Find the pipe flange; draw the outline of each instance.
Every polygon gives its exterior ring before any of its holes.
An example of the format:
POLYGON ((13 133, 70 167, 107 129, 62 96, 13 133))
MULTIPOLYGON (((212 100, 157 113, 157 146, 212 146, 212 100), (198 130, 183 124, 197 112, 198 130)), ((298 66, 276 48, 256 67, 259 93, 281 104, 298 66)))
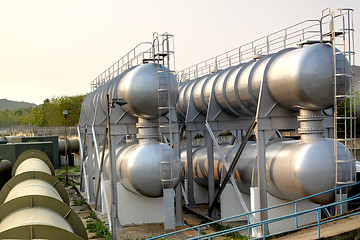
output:
POLYGON ((326 131, 325 130, 317 128, 299 128, 298 131, 299 134, 322 134, 326 131))
POLYGON ((154 138, 158 138, 159 136, 159 134, 157 133, 141 133, 136 134, 137 138, 140 139, 145 139, 154 138))
POLYGON ((297 120, 302 122, 309 121, 322 121, 326 118, 325 117, 324 115, 299 115, 298 117, 297 115, 297 120))
POLYGON ((139 128, 155 128, 159 127, 159 122, 138 122, 137 124, 136 122, 136 127, 139 128))

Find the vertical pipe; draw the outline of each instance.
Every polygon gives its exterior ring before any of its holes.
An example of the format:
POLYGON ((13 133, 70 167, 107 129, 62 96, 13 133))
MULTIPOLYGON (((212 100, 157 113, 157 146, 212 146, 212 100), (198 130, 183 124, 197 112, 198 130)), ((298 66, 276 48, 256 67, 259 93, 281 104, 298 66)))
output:
POLYGON ((64 125, 65 137, 65 153, 66 169, 66 185, 68 185, 69 184, 68 179, 68 163, 67 148, 67 136, 66 121, 66 117, 65 115, 65 120, 63 121, 65 121, 64 125))
POLYGON ((111 136, 110 125, 110 115, 109 94, 106 95, 107 99, 107 126, 108 132, 107 132, 109 151, 109 158, 111 166, 110 182, 111 198, 111 222, 112 222, 111 226, 111 230, 112 240, 116 240, 116 231, 117 229, 121 229, 119 222, 118 215, 117 200, 117 196, 116 169, 115 146, 113 136, 111 136))
MULTIPOLYGON (((267 207, 267 199, 266 166, 265 145, 265 131, 263 130, 258 130, 257 143, 257 157, 258 179, 258 186, 260 202, 260 209, 268 208, 267 207)), ((266 211, 261 211, 260 217, 260 221, 264 221, 268 219, 268 212, 266 211)), ((268 235, 268 225, 266 224, 261 226, 265 228, 264 230, 263 228, 263 232, 268 235)))
POLYGON ((193 169, 192 150, 192 132, 190 131, 186 131, 186 141, 187 161, 187 185, 188 195, 189 207, 193 208, 194 206, 195 208, 194 189, 194 185, 193 169))
MULTIPOLYGON (((210 132, 205 131, 205 144, 207 148, 208 171, 208 192, 209 204, 209 208, 211 207, 211 203, 214 201, 215 197, 215 190, 214 171, 214 157, 213 146, 213 142, 209 133, 210 132)), ((216 217, 216 210, 214 207, 214 210, 210 212, 209 213, 209 217, 213 218, 216 217)))

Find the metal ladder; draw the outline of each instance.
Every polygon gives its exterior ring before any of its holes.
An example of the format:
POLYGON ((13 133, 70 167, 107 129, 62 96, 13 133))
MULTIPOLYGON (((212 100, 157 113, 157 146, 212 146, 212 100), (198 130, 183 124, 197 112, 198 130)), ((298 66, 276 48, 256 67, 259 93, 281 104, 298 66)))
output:
POLYGON ((321 21, 321 41, 330 40, 333 48, 334 72, 334 139, 337 139, 334 143, 334 150, 336 165, 336 186, 340 186, 356 182, 356 175, 354 169, 354 161, 356 161, 356 126, 355 103, 355 95, 353 91, 351 66, 354 65, 354 48, 353 9, 338 9, 331 12, 330 9, 324 9, 321 21), (353 156, 346 155, 346 148, 350 150, 353 156), (328 26, 329 30, 325 33, 323 29, 328 26), (344 144, 338 146, 337 141, 344 144))
POLYGON ((170 151, 175 145, 175 138, 174 134, 176 130, 176 114, 175 107, 171 105, 171 97, 173 93, 171 91, 171 76, 175 74, 174 38, 173 35, 166 33, 159 35, 158 33, 154 33, 153 38, 153 54, 154 52, 153 60, 157 65, 158 91, 158 102, 159 116, 163 114, 161 113, 167 112, 166 116, 159 117, 159 129, 160 142, 164 142, 170 146, 170 148, 161 148, 160 152, 161 156, 160 168, 161 174, 161 179, 164 189, 170 188, 174 188, 176 179, 173 173, 175 159, 170 158, 173 156, 165 151, 170 151), (169 158, 165 158, 162 156, 170 156, 169 158))

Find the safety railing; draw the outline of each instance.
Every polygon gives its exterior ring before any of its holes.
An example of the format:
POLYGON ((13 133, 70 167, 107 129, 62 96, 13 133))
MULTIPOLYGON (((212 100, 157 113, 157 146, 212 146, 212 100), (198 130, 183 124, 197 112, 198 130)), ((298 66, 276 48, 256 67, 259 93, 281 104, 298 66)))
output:
MULTIPOLYGON (((277 222, 293 218, 295 222, 295 228, 284 231, 271 234, 267 235, 263 232, 261 237, 251 239, 265 239, 265 237, 281 234, 306 228, 316 226, 318 226, 318 235, 320 238, 320 225, 329 222, 343 218, 355 215, 360 214, 360 212, 336 218, 333 218, 329 220, 321 221, 321 210, 326 209, 329 207, 340 205, 340 214, 344 213, 343 212, 342 205, 354 200, 360 199, 360 193, 354 196, 350 197, 346 199, 340 199, 340 201, 303 211, 298 211, 298 206, 300 202, 328 193, 333 192, 339 191, 341 196, 343 191, 347 188, 360 184, 360 182, 355 183, 335 188, 325 191, 306 197, 293 201, 279 205, 270 207, 247 213, 245 213, 226 218, 192 227, 162 235, 150 238, 148 240, 163 238, 169 236, 181 233, 188 231, 197 231, 197 237, 191 238, 192 239, 210 239, 232 233, 247 230, 249 240, 251 235, 251 229, 277 222), (269 211, 294 204, 294 213, 292 214, 282 216, 263 221, 252 223, 250 221, 250 216, 257 214, 263 211, 269 211), (211 233, 212 234, 201 235, 201 229, 205 227, 211 227, 211 225, 218 224, 227 221, 237 219, 243 217, 247 217, 247 225, 226 229, 227 230, 211 233), (309 224, 305 226, 299 226, 299 217, 312 212, 316 212, 316 218, 313 224, 309 224)), ((262 228, 264 231, 265 229, 263 226, 262 228)))
POLYGON ((141 64, 144 59, 151 59, 153 56, 152 49, 153 51, 152 42, 142 42, 135 47, 116 62, 104 71, 90 83, 91 91, 92 91, 103 84, 119 75, 126 70, 134 66, 141 64))
MULTIPOLYGON (((3 134, 8 135, 12 135, 17 136, 15 135, 36 136, 65 136, 65 130, 64 126, 54 127, 39 127, 35 125, 23 125, 19 126, 13 126, 6 128, 3 129, 3 134)), ((66 131, 67 131, 67 135, 68 137, 72 137, 77 136, 77 131, 76 126, 67 126, 66 131)))
POLYGON ((301 43, 310 39, 320 41, 320 20, 307 20, 275 32, 260 38, 236 48, 192 66, 183 70, 177 72, 177 78, 180 83, 190 79, 194 79, 217 71, 218 70, 237 65, 248 61, 253 60, 254 56, 261 55, 266 55, 274 53, 286 48, 292 47, 296 47, 301 43))

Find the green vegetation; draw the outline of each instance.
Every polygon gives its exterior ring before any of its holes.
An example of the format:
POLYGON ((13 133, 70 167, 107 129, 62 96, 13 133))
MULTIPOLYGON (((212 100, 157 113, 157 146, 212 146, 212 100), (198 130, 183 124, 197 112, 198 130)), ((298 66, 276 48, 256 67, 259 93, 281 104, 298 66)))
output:
POLYGON ((86 226, 89 231, 89 232, 96 233, 90 238, 102 238, 106 240, 108 240, 112 239, 108 229, 109 228, 105 227, 104 223, 98 219, 94 213, 92 212, 88 217, 87 222, 87 226, 86 226))
POLYGON ((21 123, 21 124, 26 125, 36 125, 40 127, 64 126, 65 122, 63 115, 63 110, 68 110, 69 114, 66 120, 68 126, 74 126, 78 124, 80 116, 81 108, 82 103, 86 95, 84 95, 70 97, 66 96, 62 97, 56 97, 49 99, 45 99, 43 104, 33 108, 30 114, 26 115, 21 123))
POLYGON ((86 200, 84 198, 80 198, 75 200, 74 201, 74 206, 82 206, 86 204, 86 200))
MULTIPOLYGON (((68 166, 68 175, 71 175, 80 174, 80 166, 68 166)), ((58 169, 55 170, 56 175, 59 176, 65 176, 66 174, 66 166, 64 165, 62 166, 58 169)))
MULTIPOLYGON (((232 232, 234 233, 230 233, 225 236, 230 237, 230 239, 242 240, 246 240, 248 239, 247 237, 242 235, 238 232, 232 232)), ((233 228, 232 227, 228 225, 223 225, 219 223, 216 223, 212 225, 212 228, 216 231, 223 231, 229 229, 233 228)))
POLYGON ((18 125, 22 123, 24 119, 24 115, 25 116, 31 113, 32 109, 30 108, 22 108, 24 109, 8 110, 8 109, 0 111, 0 127, 10 127, 8 126, 18 125))
MULTIPOLYGON (((56 97, 49 99, 45 99, 43 103, 37 106, 30 104, 27 106, 31 108, 22 108, 14 109, 8 108, 0 111, 0 127, 7 127, 15 125, 32 125, 42 127, 51 127, 64 126, 65 121, 63 115, 63 110, 67 109, 69 113, 68 117, 66 120, 68 126, 74 126, 78 124, 80 116, 81 108, 82 103, 86 95, 68 97, 70 96, 56 97)), ((1 105, 1 99, 0 100, 0 107, 1 105)))

